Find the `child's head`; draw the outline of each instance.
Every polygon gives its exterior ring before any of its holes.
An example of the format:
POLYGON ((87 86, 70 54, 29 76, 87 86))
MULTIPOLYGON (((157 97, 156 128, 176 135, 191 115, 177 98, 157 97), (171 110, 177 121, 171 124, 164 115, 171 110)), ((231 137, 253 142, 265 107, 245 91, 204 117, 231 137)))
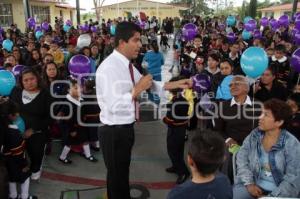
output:
POLYGON ((220 71, 222 75, 226 76, 232 74, 233 70, 233 64, 231 60, 227 59, 223 59, 222 61, 221 59, 220 66, 220 71))
POLYGON ((235 54, 239 52, 240 48, 240 46, 238 42, 234 43, 230 46, 230 52, 233 54, 235 54))
POLYGON ((286 49, 284 45, 280 44, 276 46, 275 46, 274 50, 274 54, 276 59, 280 59, 285 56, 286 52, 286 49))
POLYGON ((56 51, 58 48, 59 47, 57 41, 52 41, 51 46, 50 44, 50 49, 54 51, 56 51))
POLYGON ((78 84, 77 80, 72 78, 70 78, 70 84, 69 91, 68 91, 70 95, 71 96, 76 99, 79 99, 80 97, 80 91, 81 93, 80 89, 81 90, 79 85, 78 84))
POLYGON ((197 56, 195 60, 195 63, 197 71, 200 72, 204 70, 204 57, 200 56, 197 56))
POLYGON ((10 100, 6 98, 0 98, 0 112, 1 128, 7 127, 8 125, 13 123, 17 118, 19 115, 19 109, 17 105, 17 104, 10 100))
POLYGON ((291 108, 294 115, 296 113, 299 112, 300 108, 300 93, 296 93, 292 94, 292 95, 288 97, 287 102, 287 103, 291 108))
POLYGON ((266 50, 268 57, 272 57, 274 54, 274 49, 273 48, 269 48, 266 50))
POLYGON ((204 131, 199 133, 192 137, 189 147, 188 152, 188 163, 190 167, 193 174, 196 173, 204 177, 214 174, 222 164, 224 160, 225 154, 225 142, 223 138, 217 133, 209 130, 204 131))
POLYGON ((201 46, 202 44, 202 39, 200 35, 196 35, 196 36, 193 41, 194 46, 197 48, 201 46))
POLYGON ((70 43, 69 42, 67 49, 68 47, 68 52, 71 53, 75 53, 76 51, 75 45, 70 43))
POLYGON ((219 55, 215 53, 211 53, 210 55, 209 53, 208 60, 207 64, 209 68, 217 68, 218 64, 219 66, 220 59, 219 55))

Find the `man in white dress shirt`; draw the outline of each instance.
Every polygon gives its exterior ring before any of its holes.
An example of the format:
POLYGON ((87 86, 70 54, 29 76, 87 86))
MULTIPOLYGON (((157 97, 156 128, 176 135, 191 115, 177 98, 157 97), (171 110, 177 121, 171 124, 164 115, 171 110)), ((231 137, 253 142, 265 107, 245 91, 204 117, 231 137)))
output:
MULTIPOLYGON (((107 57, 99 67, 96 73, 96 87, 98 103, 101 109, 100 120, 104 125, 100 129, 100 139, 104 160, 107 170, 107 189, 108 199, 130 199, 129 180, 129 168, 130 164, 132 147, 134 143, 134 123, 138 117, 138 107, 135 99, 140 95, 142 91, 149 89, 152 85, 152 75, 142 76, 130 62, 132 59, 136 59, 142 46, 140 39, 141 29, 135 24, 128 22, 120 22, 116 28, 115 41, 115 49, 112 54, 107 57)), ((190 81, 186 80, 182 80, 177 82, 167 83, 163 87, 165 90, 179 87, 184 88, 190 87, 190 81)))

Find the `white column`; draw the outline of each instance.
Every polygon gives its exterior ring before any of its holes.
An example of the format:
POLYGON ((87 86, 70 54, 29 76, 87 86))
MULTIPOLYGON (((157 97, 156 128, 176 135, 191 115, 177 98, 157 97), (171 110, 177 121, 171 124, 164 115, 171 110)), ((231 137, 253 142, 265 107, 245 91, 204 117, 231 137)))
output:
POLYGON ((117 17, 121 16, 120 15, 120 9, 119 4, 119 0, 117 2, 117 17))

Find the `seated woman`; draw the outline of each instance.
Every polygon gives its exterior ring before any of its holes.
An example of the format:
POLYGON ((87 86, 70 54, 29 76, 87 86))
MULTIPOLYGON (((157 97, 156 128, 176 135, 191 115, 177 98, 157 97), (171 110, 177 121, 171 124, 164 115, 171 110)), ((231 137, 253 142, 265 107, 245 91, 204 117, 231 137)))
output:
POLYGON ((272 99, 265 102, 263 108, 260 118, 258 128, 254 129, 251 133, 245 140, 240 150, 237 155, 237 178, 233 191, 234 199, 247 199, 258 198, 263 196, 280 197, 298 197, 300 192, 300 169, 299 165, 300 157, 300 145, 297 139, 285 129, 292 114, 290 107, 282 101, 277 99, 272 99))

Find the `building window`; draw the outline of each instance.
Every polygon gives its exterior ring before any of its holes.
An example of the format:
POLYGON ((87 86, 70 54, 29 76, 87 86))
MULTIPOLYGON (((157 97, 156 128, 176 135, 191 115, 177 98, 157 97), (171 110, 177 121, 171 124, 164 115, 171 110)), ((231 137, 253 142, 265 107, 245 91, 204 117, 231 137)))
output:
POLYGON ((50 10, 49 6, 31 6, 32 16, 36 19, 36 23, 40 24, 44 21, 46 20, 47 22, 51 23, 50 10))
POLYGON ((10 26, 13 22, 13 16, 12 9, 12 5, 7 3, 0 3, 0 26, 5 27, 6 27, 10 26))

